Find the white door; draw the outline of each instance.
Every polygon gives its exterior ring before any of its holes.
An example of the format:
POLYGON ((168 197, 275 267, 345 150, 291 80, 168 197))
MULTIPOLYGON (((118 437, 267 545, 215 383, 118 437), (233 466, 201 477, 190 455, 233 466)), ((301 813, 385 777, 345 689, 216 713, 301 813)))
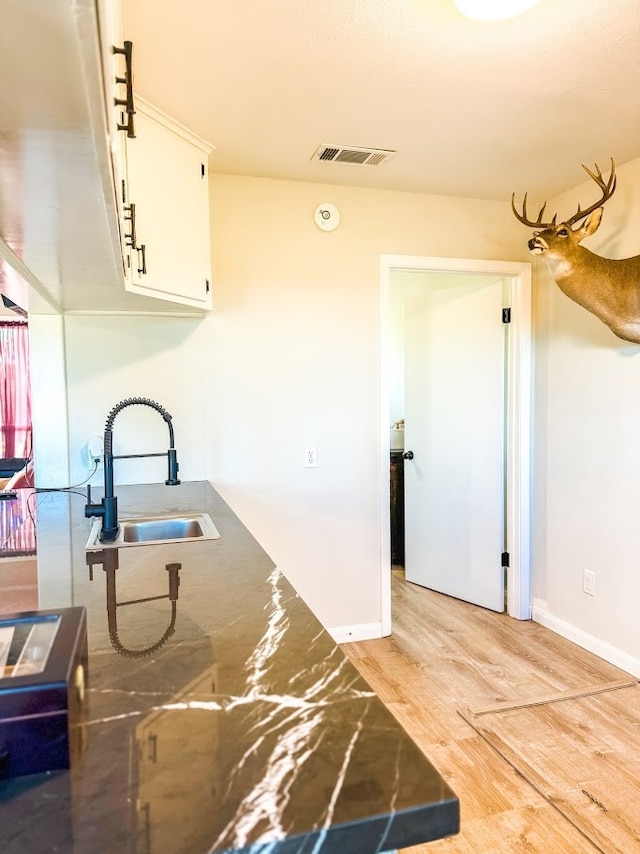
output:
POLYGON ((504 574, 501 557, 504 549, 504 444, 505 326, 502 321, 503 279, 470 278, 464 283, 443 284, 442 277, 425 293, 407 298, 405 305, 405 451, 414 455, 404 463, 405 503, 405 574, 406 580, 496 611, 504 611, 504 574))

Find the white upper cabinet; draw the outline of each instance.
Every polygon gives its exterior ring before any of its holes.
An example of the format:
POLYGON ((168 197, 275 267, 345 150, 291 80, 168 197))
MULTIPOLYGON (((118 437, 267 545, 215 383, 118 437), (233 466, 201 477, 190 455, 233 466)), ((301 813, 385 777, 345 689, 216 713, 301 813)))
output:
POLYGON ((131 99, 135 77, 136 49, 125 52, 124 0, 17 0, 2 8, 1 24, 3 49, 0 53, 0 77, 9 83, 0 88, 0 277, 17 273, 28 286, 29 313, 137 312, 203 316, 211 307, 210 281, 209 220, 207 164, 210 147, 139 99, 131 99), (136 235, 132 235, 132 210, 136 215, 136 235))
POLYGON ((103 0, 99 6, 102 56, 107 107, 108 140, 111 153, 115 199, 117 203, 123 263, 124 287, 128 292, 206 311, 211 308, 211 269, 209 223, 208 159, 212 146, 134 93, 136 55, 134 44, 127 40, 123 0, 103 0))
POLYGON ((136 96, 134 121, 135 138, 124 137, 126 170, 123 231, 127 289, 135 293, 148 295, 195 307, 207 309, 211 307, 211 275, 209 221, 208 158, 211 146, 140 98, 136 96))
POLYGON ((124 291, 118 221, 106 129, 106 110, 95 0, 22 0, 1 5, 2 48, 0 57, 0 167, 0 254, 29 286, 27 307, 30 314, 61 313, 72 311, 143 310, 143 300, 124 291))

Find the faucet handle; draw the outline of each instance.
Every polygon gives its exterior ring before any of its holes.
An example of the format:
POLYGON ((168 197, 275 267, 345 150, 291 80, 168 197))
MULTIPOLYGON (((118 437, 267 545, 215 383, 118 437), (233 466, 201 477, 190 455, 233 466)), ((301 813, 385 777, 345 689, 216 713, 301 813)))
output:
POLYGON ((84 515, 87 519, 95 516, 99 517, 103 517, 104 513, 104 500, 100 503, 93 503, 91 499, 91 485, 87 484, 87 503, 85 504, 84 515))
POLYGON ((86 505, 86 510, 95 507, 99 505, 93 503, 92 500, 91 484, 87 484, 86 497, 87 500, 86 505))

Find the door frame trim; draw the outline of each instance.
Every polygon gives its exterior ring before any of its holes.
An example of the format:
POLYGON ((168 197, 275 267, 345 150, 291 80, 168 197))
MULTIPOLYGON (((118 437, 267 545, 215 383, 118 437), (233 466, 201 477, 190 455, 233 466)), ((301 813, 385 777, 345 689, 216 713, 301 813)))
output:
POLYGON ((514 618, 525 620, 531 619, 531 500, 531 409, 532 387, 531 280, 531 264, 524 262, 382 254, 380 258, 379 441, 380 590, 382 635, 391 635, 391 565, 389 461, 390 457, 389 410, 390 391, 389 362, 390 351, 389 330, 389 307, 392 271, 487 273, 511 278, 510 303, 512 308, 508 350, 509 367, 507 397, 507 540, 509 544, 510 566, 507 571, 507 613, 514 618))

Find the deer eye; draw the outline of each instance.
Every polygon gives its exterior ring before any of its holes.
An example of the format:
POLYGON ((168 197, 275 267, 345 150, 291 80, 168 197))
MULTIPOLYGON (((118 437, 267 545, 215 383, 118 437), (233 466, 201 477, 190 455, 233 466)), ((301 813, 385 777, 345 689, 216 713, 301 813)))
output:
POLYGON ((558 236, 560 236, 566 237, 570 234, 568 228, 562 228, 557 231, 558 236))

